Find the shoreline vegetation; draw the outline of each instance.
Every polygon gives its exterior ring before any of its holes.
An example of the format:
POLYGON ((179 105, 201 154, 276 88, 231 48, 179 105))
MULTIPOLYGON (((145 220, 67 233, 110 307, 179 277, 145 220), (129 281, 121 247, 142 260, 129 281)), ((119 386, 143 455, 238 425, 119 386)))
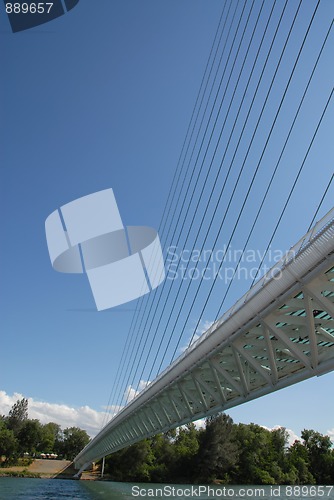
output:
POLYGON ((207 418, 205 428, 198 429, 191 423, 175 430, 149 438, 109 455, 105 460, 105 471, 110 480, 131 482, 189 484, 228 484, 235 485, 245 484, 268 485, 334 485, 334 455, 333 444, 330 437, 313 430, 304 429, 301 434, 301 440, 296 440, 292 445, 288 445, 288 433, 285 428, 269 430, 256 424, 234 424, 231 418, 223 413, 216 416, 207 418))
MULTIPOLYGON (((192 484, 217 484, 300 485, 334 485, 334 450, 330 437, 313 430, 302 430, 301 440, 296 440, 292 445, 288 446, 288 434, 285 428, 269 430, 256 424, 234 424, 229 416, 223 413, 206 419, 205 427, 199 429, 192 423, 146 439, 113 453, 105 458, 104 480, 141 483, 192 484)), ((43 425, 37 420, 28 420, 28 401, 24 398, 15 403, 7 416, 0 416, 0 477, 59 478, 71 480, 76 472, 71 461, 89 441, 88 433, 73 426, 62 431, 59 425, 51 422, 43 425)), ((81 479, 92 480, 101 479, 101 460, 89 471, 82 474, 81 479)))
POLYGON ((28 469, 24 469, 21 471, 9 471, 1 470, 0 473, 0 478, 3 477, 26 478, 37 478, 39 479, 43 477, 40 473, 33 473, 27 470, 28 469))
POLYGON ((60 425, 53 422, 42 424, 38 419, 28 419, 28 401, 25 397, 13 404, 7 416, 0 414, 0 476, 9 475, 16 477, 36 477, 35 474, 54 474, 59 472, 58 468, 62 469, 70 463, 73 459, 88 443, 90 438, 86 431, 76 427, 70 427, 63 430, 60 425), (44 463, 49 463, 49 467, 43 467, 39 470, 35 470, 36 464, 43 463, 45 458, 51 458, 44 463))

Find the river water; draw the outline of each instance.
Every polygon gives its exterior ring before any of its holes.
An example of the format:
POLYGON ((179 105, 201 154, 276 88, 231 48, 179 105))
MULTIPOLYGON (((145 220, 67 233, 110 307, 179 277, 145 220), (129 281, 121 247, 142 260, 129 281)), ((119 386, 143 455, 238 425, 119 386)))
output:
POLYGON ((183 500, 188 499, 199 499, 203 500, 216 499, 231 499, 242 500, 246 498, 263 499, 267 500, 276 498, 282 500, 319 500, 320 498, 334 500, 334 487, 330 486, 221 486, 203 486, 120 483, 103 481, 81 481, 46 479, 12 478, 0 478, 0 500, 60 500, 64 499, 73 500, 89 500, 100 499, 123 500, 171 498, 183 500))

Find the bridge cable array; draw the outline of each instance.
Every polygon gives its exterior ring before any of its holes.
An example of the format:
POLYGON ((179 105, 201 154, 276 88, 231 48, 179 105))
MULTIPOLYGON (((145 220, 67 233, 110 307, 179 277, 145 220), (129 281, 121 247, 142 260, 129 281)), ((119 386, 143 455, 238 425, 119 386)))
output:
MULTIPOLYGON (((170 219, 164 246, 165 251, 176 241, 176 249, 185 233, 184 248, 193 234, 191 230, 197 229, 190 253, 194 252, 197 242, 201 243, 200 256, 209 238, 209 248, 217 248, 223 227, 228 225, 237 211, 234 206, 240 197, 240 191, 246 183, 247 188, 238 216, 230 228, 228 242, 225 246, 225 255, 239 229, 252 191, 254 200, 261 200, 250 228, 239 259, 218 308, 215 320, 219 317, 235 279, 239 265, 264 211, 268 197, 280 172, 287 168, 283 160, 293 139, 293 133, 297 134, 302 112, 324 51, 327 47, 333 23, 329 25, 318 52, 276 163, 268 160, 272 135, 282 137, 282 132, 278 132, 282 114, 290 119, 288 111, 289 92, 298 76, 298 69, 305 54, 305 45, 310 45, 309 36, 316 21, 320 2, 316 2, 312 12, 300 1, 292 16, 291 10, 295 6, 273 2, 269 8, 265 3, 225 2, 191 117, 164 210, 162 236, 170 219), (282 77, 281 63, 286 68, 292 47, 296 47, 301 24, 308 16, 309 20, 278 105, 274 103, 282 77), (267 184, 258 179, 264 171, 263 163, 271 173, 267 184), (264 90, 275 56, 276 66, 267 91, 264 90), (203 105, 215 63, 217 67, 205 105, 203 105), (264 130, 269 131, 261 150, 258 141, 264 130), (256 120, 254 115, 260 99, 266 95, 256 120), (213 100, 212 97, 219 71, 223 71, 213 100), (256 194, 257 184, 267 186, 262 195, 256 194), (222 215, 222 205, 230 189, 229 200, 222 215), (268 126, 268 109, 276 115, 268 126), (203 126, 210 102, 211 107, 204 131, 203 126), (187 168, 186 160, 192 140, 193 144, 187 168), (251 176, 250 165, 256 162, 256 167, 251 176), (219 154, 222 158, 218 167, 215 162, 219 154), (221 55, 217 65, 217 54, 222 45, 221 55), (284 39, 279 57, 276 51, 284 39), (205 221, 212 208, 210 222, 205 221), (215 190, 223 184, 216 198, 215 190), (230 122, 238 106, 232 126, 230 122), (232 166, 241 164, 237 172, 232 166), (246 150, 243 162, 239 157, 246 150), (258 74, 256 86, 253 76, 258 74), (248 146, 244 144, 251 134, 248 146), (199 129, 194 140, 196 125, 199 129), (228 140, 223 136, 229 131, 228 140), (263 47, 269 47, 265 55, 263 47), (190 168, 194 155, 196 160, 190 168), (202 117, 198 127, 201 109, 202 117), (174 239, 178 228, 178 238, 174 239), (274 18, 277 24, 273 29, 274 18), (202 232, 206 228, 204 239, 202 232)), ((151 366, 146 379, 150 381, 155 365, 159 362, 158 375, 163 367, 168 353, 174 347, 171 362, 177 354, 182 340, 192 320, 192 312, 205 281, 203 276, 194 292, 193 280, 189 279, 186 289, 182 278, 177 291, 173 289, 175 280, 168 280, 155 292, 139 300, 134 313, 108 404, 114 400, 116 407, 122 407, 124 393, 126 402, 143 387, 146 367, 151 366), (176 344, 172 345, 176 331, 180 331, 176 344), (151 356, 156 341, 159 342, 152 361, 151 356), (177 325, 182 318, 182 328, 177 325), (178 313, 172 317, 177 307, 178 313), (173 328, 169 326, 173 319, 173 328)), ((332 89, 319 117, 301 164, 295 176, 286 200, 280 212, 252 284, 256 280, 307 163, 310 152, 332 98, 332 89)), ((203 292, 203 305, 188 345, 199 333, 201 323, 224 262, 224 256, 208 290, 203 292)), ((333 174, 313 216, 312 225, 327 195, 333 179, 333 174)), ((198 269, 199 259, 193 269, 198 269)), ((180 258, 175 271, 179 270, 180 258)), ((190 262, 189 258, 186 268, 186 273, 190 262)))
MULTIPOLYGON (((244 210, 253 185, 262 159, 270 137, 273 130, 290 82, 293 74, 292 72, 285 90, 269 133, 263 150, 249 186, 246 195, 230 236, 227 246, 228 248, 238 227, 241 216, 244 210)), ((224 260, 222 259, 216 275, 213 281, 210 289, 205 301, 197 323, 195 327, 193 335, 189 343, 191 343, 199 326, 202 315, 209 300, 217 280, 221 266, 223 265, 224 260)), ((173 354, 172 358, 173 360, 175 356, 186 325, 189 318, 200 288, 203 282, 201 281, 196 292, 180 335, 173 354)), ((234 187, 233 192, 219 229, 213 246, 215 247, 228 212, 231 205, 231 201, 234 195, 237 184, 239 181, 241 173, 245 163, 244 159, 238 178, 236 185, 234 187)), ((305 163, 306 156, 296 178, 288 199, 285 206, 286 206, 290 198, 295 185, 301 172, 302 168, 305 163)), ((316 133, 322 120, 323 114, 315 132, 316 133)), ((215 320, 219 317, 220 313, 220 309, 216 316, 215 320)), ((307 155, 313 142, 314 136, 309 147, 307 155)), ((258 120, 254 133, 255 134, 259 121, 258 120)), ((279 220, 280 221, 283 215, 282 211, 279 220)), ((307 31, 303 43, 304 43, 308 32, 307 31)), ((298 60, 297 58, 294 67, 295 68, 298 60)), ((262 264, 262 260, 258 269, 259 269, 262 264)), ((298 55, 300 55, 302 47, 301 48, 298 55)), ((182 310, 182 303, 180 308, 182 310)), ((327 104, 324 113, 327 108, 327 104)), ((313 17, 310 24, 311 25, 313 17)), ((266 104, 266 99, 264 105, 266 104)))
MULTIPOLYGON (((209 65, 224 16, 227 3, 225 3, 222 11, 206 65, 203 76, 189 123, 183 143, 180 154, 169 191, 163 212, 161 222, 158 231, 161 236, 163 236, 166 224, 169 217, 171 208, 174 203, 174 199, 179 182, 184 162, 182 164, 181 159, 183 155, 194 118, 196 109, 202 93, 201 99, 188 143, 188 147, 185 154, 186 157, 189 145, 195 129, 199 114, 208 85, 213 67, 217 56, 219 46, 226 22, 226 17, 224 23, 210 69, 209 65)), ((123 360, 127 357, 130 345, 129 343, 132 339, 131 335, 136 324, 135 319, 137 314, 137 320, 142 307, 145 296, 140 298, 136 305, 135 311, 132 319, 126 340, 116 374, 107 405, 107 411, 102 426, 102 428, 111 412, 110 404, 119 380, 121 374, 124 367, 123 360)), ((228 11, 232 5, 230 3, 228 11)))
MULTIPOLYGON (((141 337, 139 339, 139 345, 142 343, 148 319, 153 307, 156 296, 155 294, 151 303, 148 314, 146 312, 150 300, 146 300, 146 306, 139 326, 138 331, 142 331, 141 337), (143 329, 142 326, 145 315, 147 319, 143 329)), ((225 41, 219 61, 217 70, 212 83, 210 91, 199 128, 200 131, 201 129, 204 117, 208 107, 209 100, 217 78, 218 70, 222 61, 223 55, 224 55, 227 43, 225 41)), ((129 373, 128 380, 125 385, 127 386, 130 380, 129 379, 132 373, 130 367, 135 365, 136 360, 136 356, 134 360, 132 356, 135 351, 138 355, 138 351, 136 343, 134 341, 130 355, 130 360, 124 373, 129 373)), ((191 163, 191 160, 190 160, 181 184, 181 187, 177 201, 174 204, 177 207, 180 201, 182 190, 185 184, 191 163)), ((217 90, 214 102, 211 108, 210 115, 207 123, 206 130, 207 132, 215 106, 223 80, 221 78, 218 91, 217 90)), ((218 49, 222 39, 221 35, 215 52, 211 66, 205 90, 206 91, 213 66, 217 58, 218 49)), ((232 19, 227 29, 228 29, 227 40, 231 30, 231 28, 235 19, 237 10, 237 3, 232 15, 232 19)), ((176 208, 172 214, 166 239, 168 239, 176 213, 176 208)), ((185 204, 186 196, 185 197, 178 218, 171 240, 173 240, 182 210, 185 204)), ((192 131, 190 139, 191 141, 199 115, 198 111, 192 131)), ((162 293, 165 287, 165 282, 162 287, 158 299, 158 304, 159 304, 162 293)), ((198 141, 199 132, 196 137, 191 158, 195 150, 195 147, 198 141)), ((193 178, 197 162, 192 169, 191 176, 193 178)), ((226 19, 222 29, 222 33, 226 28, 226 19)), ((203 103, 203 98, 204 92, 200 104, 199 110, 203 103)), ((121 391, 119 390, 117 397, 121 398, 121 391)), ((184 169, 185 156, 181 167, 184 169)), ((224 70, 226 71, 227 64, 226 62, 224 70)), ((232 1, 228 10, 229 14, 232 1)), ((201 147, 203 146, 204 140, 202 140, 201 147)), ((178 178, 178 182, 180 182, 180 175, 178 178)), ((187 150, 189 149, 189 142, 187 150)), ((180 174, 181 176, 182 171, 181 169, 180 174)), ((174 205, 173 204, 172 202, 170 206, 174 205)), ((188 187, 187 194, 189 189, 188 187)), ((174 199, 175 193, 173 197, 174 199)), ((163 237, 162 233, 161 237, 163 237)))

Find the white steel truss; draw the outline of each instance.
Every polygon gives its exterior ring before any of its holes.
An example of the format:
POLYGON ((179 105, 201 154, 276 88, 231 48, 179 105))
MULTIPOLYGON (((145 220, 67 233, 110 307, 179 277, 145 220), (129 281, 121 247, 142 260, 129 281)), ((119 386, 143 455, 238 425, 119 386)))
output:
POLYGON ((109 422, 75 459, 76 468, 84 469, 92 462, 133 443, 153 435, 235 406, 316 375, 321 375, 334 369, 334 209, 289 251, 287 255, 206 332, 154 381, 109 422))

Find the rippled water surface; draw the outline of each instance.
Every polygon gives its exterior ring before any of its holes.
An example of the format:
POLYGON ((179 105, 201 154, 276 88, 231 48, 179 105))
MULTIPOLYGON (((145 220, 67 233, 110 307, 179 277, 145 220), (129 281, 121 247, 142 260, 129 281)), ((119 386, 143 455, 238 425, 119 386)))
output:
POLYGON ((38 500, 51 499, 55 500, 66 499, 86 499, 88 500, 92 498, 89 493, 82 488, 79 481, 44 479, 14 478, 0 478, 0 499, 3 500, 11 499, 24 500, 38 500))
POLYGON ((181 500, 196 498, 203 500, 215 499, 234 499, 239 500, 247 498, 259 499, 302 500, 326 499, 334 500, 334 488, 325 486, 303 486, 299 487, 283 486, 210 486, 211 487, 182 485, 137 484, 97 481, 80 481, 45 479, 11 478, 0 478, 0 500, 8 500, 12 499, 19 500, 59 500, 66 499, 79 500, 101 499, 122 500, 174 498, 181 500))

